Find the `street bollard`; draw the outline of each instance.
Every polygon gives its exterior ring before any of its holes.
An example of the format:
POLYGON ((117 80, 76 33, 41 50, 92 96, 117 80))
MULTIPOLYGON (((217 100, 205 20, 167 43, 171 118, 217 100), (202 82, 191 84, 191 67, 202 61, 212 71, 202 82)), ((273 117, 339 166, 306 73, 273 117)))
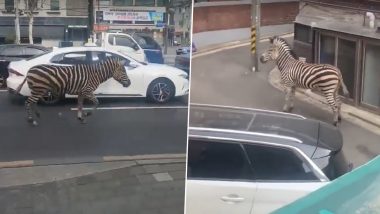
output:
POLYGON ((253 25, 251 27, 251 52, 253 65, 252 66, 252 71, 255 72, 257 70, 258 66, 258 62, 256 54, 256 27, 257 26, 253 25))

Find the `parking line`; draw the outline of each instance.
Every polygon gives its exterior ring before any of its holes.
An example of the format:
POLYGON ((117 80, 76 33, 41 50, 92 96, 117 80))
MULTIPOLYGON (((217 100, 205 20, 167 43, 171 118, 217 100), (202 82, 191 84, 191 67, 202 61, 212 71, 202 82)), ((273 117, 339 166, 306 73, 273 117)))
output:
POLYGON ((0 92, 7 92, 7 90, 5 89, 1 89, 0 92))
MULTIPOLYGON (((151 106, 147 106, 145 107, 98 107, 97 110, 138 110, 155 109, 186 109, 189 107, 185 106, 151 106)), ((71 108, 72 111, 74 111, 78 110, 78 108, 71 108)), ((93 108, 83 108, 83 110, 90 110, 93 108)))

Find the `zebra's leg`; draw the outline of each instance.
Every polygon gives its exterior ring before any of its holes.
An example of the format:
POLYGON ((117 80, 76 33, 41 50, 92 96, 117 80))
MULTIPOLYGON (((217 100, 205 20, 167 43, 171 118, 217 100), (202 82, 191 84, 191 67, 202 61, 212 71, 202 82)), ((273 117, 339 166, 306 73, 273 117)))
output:
POLYGON ((338 90, 336 90, 335 95, 335 101, 337 106, 338 116, 338 122, 340 123, 342 119, 341 114, 341 107, 342 103, 340 99, 340 97, 338 93, 338 90))
POLYGON ((289 108, 288 112, 292 112, 293 108, 294 108, 294 104, 295 90, 296 89, 295 86, 293 86, 290 88, 289 103, 289 108))
POLYGON ((90 93, 92 94, 88 94, 87 93, 86 98, 92 102, 94 106, 93 106, 92 110, 89 111, 84 113, 84 114, 86 117, 92 115, 93 113, 97 108, 99 104, 99 102, 97 98, 96 98, 94 94, 90 93))
POLYGON ((292 110, 293 106, 293 99, 295 87, 292 87, 288 88, 288 86, 285 90, 286 95, 285 96, 285 103, 283 107, 283 111, 286 112, 290 112, 292 110))
POLYGON ((83 116, 83 105, 84 97, 82 95, 78 95, 78 108, 77 117, 79 121, 80 119, 81 123, 85 123, 85 120, 83 116))
POLYGON ((26 109, 27 115, 27 120, 30 124, 31 123, 36 126, 38 125, 38 122, 34 119, 33 114, 34 112, 35 114, 35 106, 38 101, 39 98, 37 97, 32 93, 32 96, 28 97, 28 98, 25 102, 26 109))
POLYGON ((333 112, 333 122, 334 126, 337 126, 338 122, 339 115, 338 106, 336 102, 335 96, 335 92, 326 92, 324 93, 327 101, 331 108, 333 112))

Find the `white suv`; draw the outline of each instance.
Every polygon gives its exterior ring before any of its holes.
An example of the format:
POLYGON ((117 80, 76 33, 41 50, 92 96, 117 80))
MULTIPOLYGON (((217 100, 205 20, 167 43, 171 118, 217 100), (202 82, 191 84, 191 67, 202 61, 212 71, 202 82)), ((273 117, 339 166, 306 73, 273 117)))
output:
POLYGON ((342 137, 340 132, 337 128, 325 123, 304 118, 302 116, 275 112, 247 109, 199 105, 192 105, 190 109, 190 118, 186 196, 186 214, 254 214, 269 213, 327 184, 334 179, 350 170, 342 154, 342 137))

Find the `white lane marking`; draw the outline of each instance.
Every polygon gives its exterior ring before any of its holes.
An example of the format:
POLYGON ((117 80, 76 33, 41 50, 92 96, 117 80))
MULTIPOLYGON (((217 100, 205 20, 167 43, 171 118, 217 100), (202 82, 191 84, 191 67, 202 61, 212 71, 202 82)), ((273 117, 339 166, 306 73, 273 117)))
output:
POLYGON ((1 91, 0 89, 0 92, 7 92, 7 90, 6 89, 2 89, 1 91))
MULTIPOLYGON (((226 50, 232 49, 236 48, 250 45, 250 42, 241 43, 242 44, 237 44, 236 43, 238 43, 239 43, 239 41, 235 41, 235 42, 228 43, 225 44, 228 44, 228 45, 224 47, 222 47, 212 50, 197 54, 193 54, 192 56, 192 60, 193 59, 203 56, 219 52, 226 50), (234 43, 236 44, 237 45, 233 45, 231 44, 235 44, 234 43)), ((288 34, 282 35, 279 37, 285 38, 292 37, 295 35, 292 33, 288 34)), ((264 38, 259 40, 260 43, 264 42, 268 42, 269 40, 269 38, 264 38)))
MULTIPOLYGON (((164 106, 166 107, 160 106, 150 106, 148 107, 98 107, 97 110, 137 110, 154 109, 186 109, 189 107, 185 106, 164 106)), ((92 110, 92 108, 83 108, 83 110, 92 110)), ((78 108, 71 108, 72 111, 74 111, 78 110, 78 108)))

